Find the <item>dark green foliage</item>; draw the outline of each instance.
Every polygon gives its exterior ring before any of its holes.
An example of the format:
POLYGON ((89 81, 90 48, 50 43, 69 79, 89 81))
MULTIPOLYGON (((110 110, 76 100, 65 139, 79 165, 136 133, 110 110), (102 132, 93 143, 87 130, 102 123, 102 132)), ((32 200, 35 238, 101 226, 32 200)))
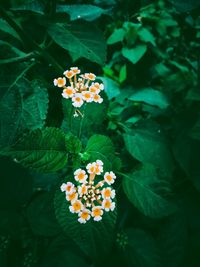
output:
POLYGON ((200 5, 198 0, 159 1, 141 0, 111 0, 107 1, 93 0, 84 1, 44 0, 2 0, 0 6, 0 166, 0 267, 77 267, 110 267, 114 266, 141 267, 200 267, 200 91, 200 19, 199 15, 200 5), (105 212, 101 222, 89 221, 85 224, 79 224, 77 216, 69 212, 69 205, 60 189, 62 182, 73 181, 73 172, 79 168, 85 169, 87 164, 98 159, 104 161, 104 172, 113 171, 117 177, 113 187, 116 191, 116 209, 112 212, 105 212), (97 77, 98 82, 103 82, 105 89, 101 94, 104 103, 88 103, 79 109, 82 115, 74 117, 75 109, 69 100, 61 97, 62 89, 53 85, 54 78, 63 77, 63 71, 74 66, 79 67, 82 72, 93 72, 97 77))

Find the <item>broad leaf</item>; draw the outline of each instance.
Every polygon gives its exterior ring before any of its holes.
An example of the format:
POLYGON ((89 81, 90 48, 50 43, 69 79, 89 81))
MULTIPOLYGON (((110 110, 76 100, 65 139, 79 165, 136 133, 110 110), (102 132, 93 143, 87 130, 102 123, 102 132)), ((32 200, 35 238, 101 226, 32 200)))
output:
POLYGON ((42 87, 38 81, 30 82, 22 77, 20 80, 16 79, 10 86, 7 91, 3 96, 0 102, 0 126, 1 130, 0 139, 0 146, 4 147, 13 143, 20 134, 25 130, 32 130, 43 127, 45 121, 48 107, 48 94, 46 88, 42 87))
POLYGON ((100 222, 96 222, 91 219, 86 224, 80 224, 78 221, 78 215, 70 213, 69 206, 63 193, 57 190, 55 197, 55 210, 57 219, 66 234, 73 239, 78 246, 84 251, 86 255, 93 259, 97 259, 102 256, 108 254, 110 250, 113 243, 113 239, 115 234, 115 228, 116 218, 117 214, 116 209, 112 212, 104 213, 100 222))
POLYGON ((143 163, 150 163, 156 166, 166 175, 170 177, 172 174, 174 167, 172 156, 167 141, 160 130, 155 129, 151 129, 149 125, 148 129, 146 128, 135 129, 132 133, 128 134, 124 134, 124 139, 126 147, 128 151, 132 156, 138 160, 143 163))
POLYGON ((120 94, 119 84, 111 79, 107 77, 97 77, 101 79, 104 84, 105 88, 105 93, 106 93, 109 100, 113 99, 114 98, 120 94))
POLYGON ((56 23, 58 24, 51 24, 48 28, 48 33, 57 44, 74 55, 76 59, 83 57, 93 62, 95 62, 101 65, 105 64, 106 56, 106 44, 103 35, 93 24, 87 23, 82 21, 81 23, 77 22, 70 25, 66 24, 56 23))
POLYGON ((133 48, 129 48, 125 47, 122 49, 122 55, 126 58, 131 62, 134 64, 135 64, 142 58, 145 53, 147 49, 147 46, 144 44, 140 44, 142 45, 138 45, 133 48))
POLYGON ((55 128, 45 128, 39 131, 39 129, 29 133, 20 139, 16 144, 1 151, 1 154, 13 157, 16 160, 26 167, 39 171, 46 172, 54 172, 61 169, 65 167, 67 162, 67 155, 65 135, 63 131, 59 129, 55 128))
POLYGON ((104 170, 112 170, 113 163, 115 160, 115 152, 113 144, 110 138, 106 136, 100 135, 93 135, 88 141, 85 151, 86 152, 90 155, 90 161, 95 161, 98 159, 102 160, 104 163, 104 170))
POLYGON ((166 109, 169 105, 169 103, 165 95, 161 92, 152 88, 144 88, 144 89, 137 91, 131 95, 128 99, 133 101, 142 102, 143 102, 150 105, 155 106, 156 106, 162 109, 166 109))
POLYGON ((107 11, 97 6, 93 5, 85 4, 78 5, 73 4, 75 5, 58 5, 56 9, 56 11, 62 13, 66 13, 70 15, 70 19, 72 20, 83 19, 87 21, 92 21, 98 18, 103 14, 107 13, 107 11))
POLYGON ((175 206, 171 202, 166 199, 170 193, 169 185, 166 181, 159 179, 156 169, 153 165, 145 164, 140 169, 125 177, 123 181, 123 187, 126 194, 128 198, 133 204, 135 206, 145 215, 154 218, 161 218, 166 216, 170 214, 175 211, 175 206))

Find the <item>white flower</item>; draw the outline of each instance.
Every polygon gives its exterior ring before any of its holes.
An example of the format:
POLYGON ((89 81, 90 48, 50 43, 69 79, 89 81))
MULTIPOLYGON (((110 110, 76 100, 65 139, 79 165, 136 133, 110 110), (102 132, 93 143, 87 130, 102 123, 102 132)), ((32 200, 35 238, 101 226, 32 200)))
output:
POLYGON ((55 86, 61 87, 65 86, 66 82, 66 78, 65 77, 61 78, 63 77, 59 77, 58 79, 54 79, 54 81, 53 81, 55 86))
POLYGON ((76 201, 72 201, 71 206, 69 206, 69 209, 71 213, 78 213, 83 209, 83 205, 81 201, 79 200, 74 200, 76 201))
POLYGON ((69 194, 75 191, 75 187, 73 183, 69 182, 66 183, 68 184, 64 183, 62 184, 60 188, 62 192, 66 192, 66 194, 69 194))
POLYGON ((86 209, 84 209, 80 212, 78 213, 79 219, 77 220, 81 223, 85 223, 89 220, 91 216, 90 215, 90 210, 85 208, 86 209))
POLYGON ((87 103, 88 101, 88 103, 93 101, 93 94, 89 91, 83 91, 82 94, 83 98, 87 103))
POLYGON ((80 69, 77 68, 79 67, 71 67, 70 70, 75 74, 79 74, 80 73, 80 69))
POLYGON ((66 70, 63 74, 69 79, 70 79, 75 75, 73 71, 71 70, 66 70))
POLYGON ((96 79, 96 75, 92 73, 85 73, 84 78, 88 79, 89 80, 94 81, 96 79))
POLYGON ((81 107, 82 106, 84 102, 83 103, 83 98, 81 93, 76 93, 72 99, 73 103, 71 104, 75 107, 81 107))
POLYGON ((94 221, 100 221, 102 219, 103 211, 101 206, 94 206, 92 209, 92 213, 91 214, 94 219, 94 221))
POLYGON ((115 208, 115 202, 112 202, 111 199, 104 199, 102 203, 102 208, 106 211, 111 211, 109 210, 113 211, 115 208))
POLYGON ((114 183, 116 178, 116 176, 112 171, 110 172, 106 172, 104 175, 104 180, 110 185, 114 183))
POLYGON ((70 86, 69 86, 65 88, 62 93, 62 96, 67 99, 70 98, 72 98, 74 95, 76 91, 70 86))
POLYGON ((96 93, 93 97, 93 101, 100 104, 103 102, 103 98, 101 98, 101 96, 97 94, 96 93))
POLYGON ((75 177, 74 177, 76 181, 80 182, 81 183, 86 183, 87 178, 88 176, 85 171, 81 169, 77 169, 74 173, 75 177))
POLYGON ((66 195, 66 200, 70 201, 70 202, 74 201, 78 199, 78 195, 76 191, 71 192, 73 193, 67 194, 66 195))
POLYGON ((104 199, 108 199, 113 198, 111 199, 115 198, 115 190, 113 189, 112 191, 112 188, 108 187, 106 188, 104 188, 101 192, 102 196, 104 199))

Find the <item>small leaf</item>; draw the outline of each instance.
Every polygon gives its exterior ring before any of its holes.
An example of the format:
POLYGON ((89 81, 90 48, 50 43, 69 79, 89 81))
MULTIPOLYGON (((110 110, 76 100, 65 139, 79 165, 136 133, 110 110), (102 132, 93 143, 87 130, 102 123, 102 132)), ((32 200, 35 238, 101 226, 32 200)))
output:
POLYGON ((105 88, 105 92, 108 97, 109 101, 110 100, 114 98, 120 94, 120 89, 118 83, 107 77, 97 77, 101 79, 104 84, 105 88))
POLYGON ((113 33, 111 34, 107 40, 107 44, 110 45, 115 44, 115 43, 123 41, 125 34, 125 30, 121 28, 119 29, 115 29, 113 33))
POLYGON ((105 10, 97 6, 93 5, 85 4, 78 5, 73 4, 75 5, 57 5, 56 11, 62 13, 66 13, 70 15, 71 22, 72 21, 79 19, 83 19, 87 21, 91 21, 95 20, 101 16, 103 14, 107 13, 107 10, 105 10))
POLYGON ((75 55, 75 59, 83 57, 93 62, 95 62, 101 65, 105 64, 106 56, 106 44, 102 32, 97 29, 93 24, 84 22, 82 21, 81 23, 75 22, 71 25, 63 24, 59 23, 55 24, 51 24, 48 28, 48 33, 57 44, 66 50, 75 55))
POLYGON ((123 65, 120 70, 119 75, 119 82, 122 83, 126 80, 127 76, 127 72, 126 65, 123 65))
POLYGON ((150 105, 155 106, 156 106, 162 109, 166 109, 169 105, 168 99, 166 97, 163 93, 157 90, 155 90, 152 88, 145 88, 140 90, 139 90, 132 94, 128 99, 133 101, 142 102, 143 102, 150 105))
POLYGON ((93 259, 97 259, 109 253, 112 245, 115 232, 115 226, 117 214, 116 208, 113 212, 104 213, 102 217, 102 221, 98 222, 94 222, 92 218, 85 224, 81 224, 78 222, 78 218, 77 214, 72 214, 69 210, 69 206, 63 193, 57 190, 55 197, 55 211, 57 219, 63 230, 68 236, 72 238, 79 247, 84 251, 86 255, 93 259))
POLYGON ((145 164, 138 170, 129 175, 124 177, 123 183, 123 187, 126 194, 128 198, 133 204, 135 206, 145 215, 154 218, 161 218, 167 216, 175 211, 175 206, 171 202, 166 199, 166 196, 169 195, 170 191, 169 185, 166 181, 159 179, 156 169, 153 165, 145 164))
POLYGON ((65 167, 67 162, 67 152, 65 144, 65 135, 63 131, 59 129, 55 128, 45 128, 41 130, 36 130, 26 135, 19 140, 16 144, 11 147, 7 148, 0 152, 1 154, 13 157, 16 160, 24 166, 38 171, 47 172, 54 172, 61 169, 65 167))
POLYGON ((140 28, 138 31, 138 33, 140 40, 145 42, 149 42, 153 45, 156 46, 155 39, 155 38, 151 32, 149 30, 145 28, 140 28))
POLYGON ((122 55, 126 58, 131 62, 134 64, 136 64, 143 56, 147 50, 147 46, 143 44, 139 45, 138 45, 133 48, 129 48, 125 47, 122 49, 122 55))

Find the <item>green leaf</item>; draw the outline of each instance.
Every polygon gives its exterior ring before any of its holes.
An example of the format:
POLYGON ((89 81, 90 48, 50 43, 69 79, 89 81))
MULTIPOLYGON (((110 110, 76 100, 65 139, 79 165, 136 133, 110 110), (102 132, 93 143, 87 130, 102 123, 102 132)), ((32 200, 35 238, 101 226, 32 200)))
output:
POLYGON ((77 214, 72 214, 69 210, 69 206, 63 193, 57 190, 55 197, 55 211, 57 219, 66 234, 73 239, 78 246, 84 251, 86 255, 93 259, 97 259, 109 253, 110 250, 113 243, 113 239, 115 234, 115 226, 117 214, 116 209, 112 212, 106 213, 103 214, 102 221, 96 222, 91 219, 85 224, 81 224, 77 221, 78 219, 77 214))
POLYGON ((27 217, 32 230, 34 234, 38 235, 47 236, 54 236, 58 234, 61 230, 61 229, 56 219, 54 211, 53 200, 53 195, 50 193, 41 193, 34 198, 29 205, 27 211, 27 217))
POLYGON ((157 267, 161 266, 161 259, 159 253, 159 249, 155 241, 152 236, 140 229, 132 229, 130 228, 126 230, 126 233, 128 237, 128 244, 125 249, 124 253, 127 261, 127 266, 148 267, 157 267))
POLYGON ((197 121, 191 130, 190 135, 192 138, 200 141, 200 119, 199 117, 197 121))
POLYGON ((71 5, 57 5, 56 11, 62 13, 66 13, 70 15, 71 22, 72 21, 80 19, 83 19, 87 21, 92 21, 97 19, 98 18, 103 14, 107 13, 108 12, 100 7, 94 5, 84 4, 78 5, 80 4, 75 4, 71 5))
POLYGON ((98 159, 103 161, 104 163, 104 170, 108 171, 111 170, 112 170, 112 164, 115 159, 115 152, 113 144, 110 138, 106 136, 102 135, 93 135, 88 141, 85 151, 86 152, 90 154, 90 161, 95 161, 98 159))
POLYGON ((119 82, 122 83, 126 80, 127 76, 127 70, 126 65, 123 65, 120 70, 119 75, 119 82))
POLYGON ((5 20, 1 19, 0 20, 0 30, 6 33, 7 33, 15 38, 19 40, 21 40, 19 35, 18 34, 5 20))
POLYGON ((126 47, 122 48, 122 55, 127 59, 134 64, 136 64, 143 56, 146 52, 147 50, 147 46, 143 44, 139 45, 138 45, 133 48, 128 48, 126 47))
POLYGON ((155 39, 154 35, 147 29, 145 28, 140 28, 138 31, 138 33, 140 40, 145 42, 149 42, 153 45, 156 46, 155 39))
POLYGON ((159 107, 161 109, 165 109, 169 106, 169 102, 166 96, 161 92, 152 88, 146 88, 139 90, 132 94, 128 99, 134 101, 139 102, 143 102, 150 105, 159 107))
POLYGON ((107 108, 105 102, 104 102, 100 104, 96 103, 92 103, 86 104, 79 110, 84 114, 83 117, 79 116, 74 118, 73 116, 74 112, 74 108, 72 105, 71 101, 66 99, 63 99, 62 103, 63 105, 63 109, 64 117, 62 125, 62 130, 63 128, 65 132, 67 132, 71 131, 74 135, 84 136, 86 138, 97 132, 98 134, 100 131, 100 127, 104 121, 107 113, 107 108))
POLYGON ((154 165, 160 169, 164 174, 170 177, 172 176, 172 171, 173 173, 174 166, 171 153, 170 151, 166 140, 162 134, 163 133, 159 130, 150 129, 150 126, 149 129, 142 128, 140 129, 135 129, 132 134, 124 134, 124 139, 126 147, 126 148, 131 155, 138 160, 143 163, 150 163, 154 165))
POLYGON ((164 180, 159 179, 156 169, 153 165, 148 164, 144 164, 140 169, 134 172, 128 176, 125 176, 123 180, 123 187, 126 194, 128 198, 136 208, 137 207, 143 214, 152 218, 161 218, 167 216, 175 211, 175 206, 169 201, 165 198, 170 194, 170 189, 168 183, 164 180))
POLYGON ((57 44, 63 48, 71 53, 75 54, 76 59, 83 57, 93 62, 95 62, 101 65, 105 64, 106 56, 106 44, 102 32, 97 29, 93 24, 87 23, 82 21, 81 23, 75 21, 72 25, 58 23, 56 24, 51 24, 48 28, 48 33, 57 44))
POLYGON ((105 92, 109 100, 113 99, 114 98, 120 94, 120 91, 119 84, 111 79, 107 77, 97 77, 101 79, 104 84, 105 88, 105 92))
POLYGON ((16 144, 12 146, 7 148, 0 152, 1 154, 13 157, 16 160, 24 166, 38 171, 45 172, 54 172, 61 169, 65 167, 67 162, 67 155, 65 135, 63 131, 59 129, 55 128, 45 128, 39 131, 39 129, 29 133, 20 139, 16 144))
POLYGON ((112 34, 111 34, 107 40, 107 44, 110 45, 115 44, 115 43, 123 41, 125 34, 125 30, 121 28, 119 29, 115 29, 112 34))
POLYGON ((67 134, 65 138, 66 138, 66 143, 67 151, 71 153, 76 154, 80 153, 82 146, 82 144, 79 138, 75 136, 70 133, 68 134, 67 134))
POLYGON ((25 130, 34 130, 43 127, 46 118, 48 107, 48 96, 47 89, 41 86, 40 82, 35 80, 31 82, 23 78, 14 81, 2 98, 0 102, 0 124, 1 128, 0 139, 0 146, 5 147, 13 143, 20 134, 25 130))
POLYGON ((13 8, 12 6, 12 10, 19 11, 25 11, 23 12, 29 11, 43 15, 44 13, 45 4, 44 1, 32 0, 27 0, 29 1, 24 1, 24 3, 20 5, 19 4, 14 6, 13 8))

